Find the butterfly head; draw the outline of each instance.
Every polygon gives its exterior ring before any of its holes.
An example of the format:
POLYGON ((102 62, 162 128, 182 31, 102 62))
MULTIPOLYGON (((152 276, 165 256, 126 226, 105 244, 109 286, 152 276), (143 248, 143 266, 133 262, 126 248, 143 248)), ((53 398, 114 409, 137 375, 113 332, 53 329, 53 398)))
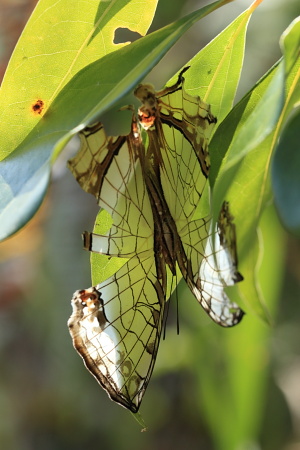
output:
POLYGON ((140 84, 136 89, 133 94, 141 101, 142 105, 138 111, 138 115, 141 126, 146 130, 150 129, 154 125, 158 112, 158 104, 154 87, 150 84, 140 84))

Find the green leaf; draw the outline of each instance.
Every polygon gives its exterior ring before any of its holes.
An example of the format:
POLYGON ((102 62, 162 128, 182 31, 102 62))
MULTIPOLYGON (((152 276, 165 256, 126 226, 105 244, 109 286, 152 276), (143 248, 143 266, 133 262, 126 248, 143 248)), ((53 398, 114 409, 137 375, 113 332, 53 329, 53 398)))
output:
POLYGON ((283 106, 284 96, 284 76, 283 65, 280 65, 270 84, 262 97, 246 120, 244 125, 234 137, 232 144, 226 156, 225 169, 226 171, 238 163, 248 153, 263 141, 265 137, 269 135, 277 122, 283 106))
MULTIPOLYGON (((256 230, 262 213, 271 198, 270 171, 271 158, 283 124, 286 119, 287 114, 290 110, 295 99, 294 93, 299 83, 299 74, 300 60, 294 65, 286 81, 286 100, 274 130, 255 148, 248 152, 237 165, 228 167, 225 163, 215 184, 214 199, 220 203, 225 194, 227 200, 229 200, 237 229, 239 266, 244 277, 252 278, 251 290, 248 282, 242 282, 239 287, 247 311, 254 311, 263 319, 265 308, 261 298, 259 286, 255 281, 256 265, 254 250, 256 243, 256 230)), ((273 80, 276 79, 276 74, 284 68, 283 61, 276 65, 232 111, 219 128, 213 139, 214 143, 212 152, 218 149, 218 144, 223 143, 227 149, 227 144, 232 140, 232 136, 241 125, 247 123, 247 119, 254 109, 258 99, 264 98, 266 92, 270 91, 270 86, 274 86, 273 80)), ((266 315, 264 320, 269 321, 266 315)), ((220 154, 217 158, 220 162, 220 154)), ((215 203, 215 213, 217 208, 215 203)))
POLYGON ((294 64, 297 59, 300 55, 300 17, 297 17, 290 25, 285 31, 282 35, 280 40, 280 44, 282 52, 285 56, 286 74, 288 75, 294 64))
POLYGON ((158 0, 149 0, 144 5, 138 0, 122 0, 83 2, 74 0, 71 9, 69 0, 61 0, 57 3, 52 0, 40 0, 26 26, 10 60, 0 91, 0 133, 1 139, 0 160, 4 159, 8 154, 12 153, 39 121, 44 121, 44 114, 33 114, 30 107, 38 98, 44 102, 44 112, 48 109, 57 95, 78 72, 91 63, 121 48, 126 44, 113 44, 115 30, 121 27, 127 28, 144 35, 151 24, 158 0))
MULTIPOLYGON (((259 444, 256 442, 262 431, 262 419, 264 412, 270 366, 269 362, 271 357, 268 342, 273 330, 252 315, 246 315, 238 327, 231 329, 229 333, 213 326, 198 326, 198 341, 203 343, 197 353, 193 353, 194 369, 198 375, 197 380, 198 393, 196 398, 210 429, 216 450, 224 450, 242 448, 259 448, 259 444)), ((269 208, 263 216, 261 235, 265 249, 258 272, 258 277, 260 288, 272 315, 276 314, 283 274, 285 245, 282 230, 273 209, 269 208)), ((194 339, 196 329, 192 331, 194 339)), ((241 288, 243 283, 238 283, 241 288)))
MULTIPOLYGON (((245 40, 248 25, 251 15, 255 9, 252 5, 238 17, 186 64, 191 68, 185 73, 185 88, 189 94, 194 96, 198 95, 202 100, 211 105, 212 112, 217 118, 220 124, 232 107, 239 81, 244 58, 245 40)), ((176 82, 177 74, 166 84, 170 85, 176 82)))
POLYGON ((279 214, 284 225, 290 232, 300 238, 300 176, 300 169, 299 134, 300 124, 300 108, 298 108, 288 122, 283 131, 277 148, 274 157, 272 167, 272 182, 274 193, 275 201, 279 214))
POLYGON ((281 40, 281 46, 284 50, 286 57, 286 71, 288 75, 294 70, 295 75, 288 87, 288 95, 283 117, 281 122, 283 125, 287 119, 287 122, 280 137, 279 143, 275 151, 272 166, 272 184, 274 192, 275 201, 279 214, 284 225, 290 232, 300 237, 300 209, 299 194, 300 190, 299 175, 300 164, 299 151, 299 138, 300 116, 299 101, 300 103, 300 85, 299 81, 300 75, 299 63, 297 71, 297 64, 295 71, 294 62, 300 54, 300 19, 297 17, 283 34, 281 40))
MULTIPOLYGON (((73 40, 66 39, 66 49, 61 46, 65 43, 61 36, 57 41, 56 35, 59 24, 63 23, 65 35, 73 35, 65 25, 73 22, 69 19, 62 22, 60 13, 49 7, 49 0, 40 2, 34 17, 19 43, 17 55, 12 61, 1 92, 3 105, 19 105, 17 119, 12 125, 16 133, 11 133, 12 124, 8 127, 7 121, 10 116, 6 108, 2 109, 5 119, 2 124, 3 132, 1 139, 2 155, 6 155, 10 151, 14 150, 0 165, 0 178, 3 188, 2 193, 0 219, 0 239, 4 239, 22 227, 36 211, 42 201, 45 194, 47 183, 38 180, 41 172, 45 181, 47 169, 50 173, 52 159, 60 152, 68 140, 81 129, 99 119, 99 116, 139 82, 163 56, 182 34, 198 20, 219 7, 230 1, 220 0, 193 13, 166 27, 116 51, 112 51, 94 62, 90 63, 89 55, 101 56, 101 52, 89 49, 97 42, 98 46, 105 50, 106 41, 102 42, 102 36, 112 44, 112 31, 117 27, 109 22, 119 10, 126 17, 117 25, 128 23, 129 14, 126 8, 135 5, 135 15, 141 17, 144 9, 149 15, 149 2, 140 4, 136 1, 114 0, 102 11, 107 2, 100 2, 101 17, 95 9, 87 21, 90 28, 84 28, 84 37, 75 53, 69 50, 73 40), (22 50, 31 38, 34 42, 30 63, 38 61, 35 67, 35 75, 28 69, 29 77, 22 71, 23 79, 18 81, 14 76, 22 65, 22 50), (68 63, 65 72, 61 74, 61 65, 66 68, 61 59, 57 63, 51 58, 44 68, 40 54, 64 55, 68 63), (30 106, 40 99, 45 102, 45 112, 34 117, 30 112, 30 106), (50 26, 46 35, 35 39, 37 22, 42 20, 50 26), (49 91, 47 82, 56 79, 56 85, 49 91), (77 63, 77 53, 82 53, 81 64, 77 63), (40 40, 46 41, 49 48, 40 44, 40 40), (74 56, 70 64, 68 56, 70 52, 74 56), (102 32, 94 35, 99 26, 102 32), (97 27, 93 23, 97 16, 97 27), (4 103, 4 93, 8 95, 4 103), (22 92, 21 100, 17 95, 22 92), (18 176, 17 187, 15 181, 18 176), (42 49, 37 46, 42 45, 42 49)), ((82 11, 74 8, 77 13, 76 23, 83 20, 82 11)))
MULTIPOLYGON (((223 201, 226 197, 226 193, 231 183, 233 173, 238 169, 238 165, 247 154, 256 147, 270 134, 278 120, 281 111, 283 106, 284 86, 284 65, 280 63, 275 73, 271 72, 273 76, 263 94, 261 90, 258 98, 259 91, 259 87, 263 80, 260 81, 252 91, 248 94, 242 100, 224 121, 221 127, 217 131, 214 138, 219 141, 225 139, 230 142, 225 158, 222 161, 222 166, 214 187, 214 198, 217 215, 223 201), (231 135, 227 132, 225 137, 224 134, 226 127, 230 125, 231 135)), ((217 143, 212 141, 211 148, 211 153, 214 154, 214 149, 217 143)), ((214 176, 218 169, 218 165, 214 164, 214 176)), ((212 176, 212 184, 214 180, 212 176)))
POLYGON ((259 270, 263 254, 263 243, 259 233, 255 230, 248 238, 251 243, 248 248, 247 257, 242 258, 239 264, 239 269, 243 275, 244 279, 243 282, 236 285, 236 302, 242 301, 247 310, 261 319, 268 324, 271 325, 273 321, 267 308, 258 280, 258 270, 259 270))
MULTIPOLYGON (((197 95, 211 106, 212 113, 217 117, 218 123, 221 123, 232 107, 239 81, 244 58, 246 32, 251 15, 259 3, 255 1, 251 6, 238 17, 196 55, 186 64, 191 67, 185 74, 185 89, 192 95, 197 95)), ((197 217, 203 217, 210 213, 210 199, 209 186, 207 185, 197 209, 197 217)), ((167 85, 172 85, 176 80, 181 69, 168 81, 167 85)), ((212 174, 216 166, 214 161, 210 170, 212 174)))
POLYGON ((124 44, 115 45, 113 41, 115 29, 122 27, 144 34, 150 26, 158 0, 150 0, 144 6, 137 0, 114 0, 110 3, 97 1, 84 4, 76 1, 71 9, 69 0, 53 4, 52 0, 40 0, 25 29, 12 56, 1 87, 0 96, 0 137, 0 159, 6 158, 0 165, 0 184, 1 188, 0 209, 0 239, 4 239, 27 223, 41 204, 46 191, 50 176, 51 153, 57 142, 61 139, 60 148, 67 142, 68 138, 63 139, 67 132, 80 122, 80 110, 84 101, 76 92, 69 91, 69 95, 65 95, 66 86, 75 75, 92 62, 121 48, 124 44), (40 114, 33 114, 32 105, 37 104, 37 100, 42 101, 44 106, 40 114), (58 101, 60 91, 62 101, 58 101))
MULTIPOLYGON (((217 220, 222 203, 225 199, 230 201, 231 206, 230 208, 235 217, 236 225, 238 221, 238 212, 243 220, 242 227, 246 232, 242 232, 241 227, 237 227, 238 244, 239 256, 243 255, 243 247, 247 239, 250 235, 251 227, 248 222, 252 223, 250 213, 257 203, 256 199, 252 192, 248 193, 247 188, 258 179, 256 174, 259 166, 259 161, 254 160, 250 167, 247 166, 248 155, 241 161, 234 166, 226 167, 226 153, 229 149, 234 137, 244 125, 252 114, 257 104, 268 89, 281 63, 277 63, 231 111, 222 123, 221 123, 213 137, 209 147, 211 160, 210 180, 213 191, 212 204, 214 221, 217 220), (234 181, 237 173, 242 173, 241 183, 242 187, 234 181), (243 172, 240 166, 246 166, 243 172), (232 205, 236 198, 237 204, 232 205), (232 185, 232 191, 228 191, 232 185)), ((255 155, 256 158, 262 158, 264 153, 259 151, 255 155)), ((264 162, 261 163, 262 167, 264 167, 264 162)))
POLYGON ((274 129, 278 121, 283 108, 285 95, 284 88, 286 68, 286 59, 288 62, 289 72, 296 63, 300 48, 299 40, 297 41, 298 51, 295 51, 295 29, 298 30, 299 24, 296 20, 284 33, 281 39, 284 56, 284 61, 278 67, 275 72, 271 71, 257 83, 255 87, 247 94, 231 112, 217 131, 212 141, 210 149, 214 163, 210 176, 211 183, 214 187, 214 217, 216 218, 234 175, 238 168, 241 161, 247 154, 258 146, 274 129), (262 92, 260 86, 268 76, 269 85, 264 84, 264 89, 262 92), (220 152, 220 147, 223 148, 220 152))

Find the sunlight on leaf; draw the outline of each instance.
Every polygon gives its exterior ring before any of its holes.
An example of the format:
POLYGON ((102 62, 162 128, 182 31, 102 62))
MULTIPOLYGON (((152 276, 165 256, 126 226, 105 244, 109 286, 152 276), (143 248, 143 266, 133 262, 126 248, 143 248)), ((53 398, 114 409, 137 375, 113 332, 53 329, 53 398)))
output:
POLYGON ((300 16, 294 20, 281 36, 280 43, 282 49, 282 53, 285 55, 286 69, 286 74, 288 75, 295 62, 300 55, 300 16))
MULTIPOLYGON (((253 11, 250 7, 238 17, 195 56, 188 63, 191 67, 186 76, 186 87, 188 92, 192 95, 198 95, 204 101, 211 105, 212 111, 220 123, 228 113, 232 107, 239 81, 244 58, 245 41, 248 24, 253 11)), ((169 80, 168 84, 172 83, 169 80)))
MULTIPOLYGON (((6 158, 0 166, 1 185, 3 185, 2 216, 8 207, 11 215, 6 218, 6 227, 0 231, 0 239, 4 239, 24 225, 40 206, 46 191, 46 184, 37 183, 34 187, 30 179, 33 177, 37 180, 39 172, 46 166, 50 172, 53 151, 56 156, 61 151, 68 140, 81 129, 99 119, 99 115, 105 111, 140 81, 163 56, 187 29, 204 16, 229 1, 220 0, 197 11, 160 30, 119 49, 106 54, 101 58, 99 52, 95 54, 99 59, 82 68, 79 64, 67 67, 72 80, 67 82, 68 77, 64 76, 65 84, 61 83, 61 73, 58 80, 61 90, 58 94, 57 83, 47 95, 36 95, 28 104, 29 108, 33 105, 36 117, 32 117, 29 122, 17 120, 16 129, 26 130, 13 135, 5 120, 5 130, 1 141, 2 149, 9 147, 10 152, 23 139, 10 156, 6 158), (18 198, 19 193, 23 195, 22 185, 32 187, 26 190, 27 201, 24 205, 18 198), (20 172, 24 175, 19 180, 20 191, 14 188, 15 174, 20 172), (15 168, 6 180, 7 169, 10 165, 15 168), (39 115, 39 99, 43 99, 44 107, 39 115), (8 128, 13 142, 5 139, 8 128), (57 95, 50 106, 55 91, 57 95)), ((90 39, 95 28, 94 20, 90 21, 90 31, 84 33, 83 47, 89 42, 87 51, 90 52, 90 39)), ((25 37, 32 32, 34 20, 42 12, 38 8, 24 33, 25 37)), ((41 86, 49 86, 45 81, 45 69, 41 64, 39 73, 41 86)), ((13 71, 13 59, 5 79, 5 86, 11 83, 16 86, 9 74, 13 71)), ((109 5, 122 6, 121 13, 126 15, 125 0, 116 0, 109 5)), ((26 90, 26 78, 23 71, 22 87, 19 81, 19 90, 26 90)), ((20 107, 23 115, 30 116, 23 103, 20 107)), ((147 10, 146 18, 149 18, 148 3, 139 5, 147 10)), ((102 35, 98 34, 92 40, 93 46, 102 35)), ((55 78, 52 69, 50 79, 55 78)), ((18 92, 15 88, 13 95, 17 96, 18 92)), ((3 89, 0 94, 4 95, 7 90, 3 89)), ((13 101, 8 95, 8 104, 13 101)), ((33 84, 37 86, 38 76, 33 84)), ((111 28, 108 33, 111 38, 112 33, 111 28)), ((39 2, 40 8, 45 2, 39 2)), ((55 17, 48 21, 55 22, 55 17)), ((40 53, 39 47, 35 52, 40 53)), ((112 13, 114 7, 108 11, 112 13)), ((59 43, 61 52, 61 40, 59 43)), ((84 54, 83 59, 86 65, 84 54)))
POLYGON ((124 44, 113 44, 115 29, 122 27, 145 34, 151 24, 158 0, 149 0, 144 4, 137 0, 114 0, 110 2, 100 2, 96 1, 83 4, 76 1, 71 9, 69 0, 60 0, 57 4, 50 0, 40 0, 37 5, 24 30, 9 63, 1 88, 0 95, 1 110, 0 115, 1 144, 0 153, 0 159, 4 158, 14 150, 43 117, 53 100, 62 89, 78 72, 89 64, 124 46, 124 44), (35 114, 32 107, 39 98, 43 102, 44 107, 42 112, 35 114))
MULTIPOLYGON (((285 58, 278 66, 275 71, 272 70, 261 79, 256 85, 239 103, 231 112, 222 125, 223 129, 216 132, 215 138, 220 140, 227 139, 227 145, 223 146, 223 151, 218 150, 216 143, 212 141, 211 148, 216 147, 216 152, 212 152, 212 158, 216 159, 212 172, 210 175, 211 182, 214 187, 214 200, 215 206, 214 217, 217 217, 219 207, 226 196, 226 192, 241 160, 252 150, 256 148, 274 129, 280 117, 281 111, 286 109, 286 104, 284 107, 284 90, 285 58), (224 133, 225 128, 231 125, 231 132, 224 133), (216 179, 220 166, 222 160, 222 166, 216 182, 216 179), (233 127, 231 124, 232 121, 237 123, 233 127), (263 84, 264 90, 261 89, 261 84, 263 84)), ((288 52, 289 64, 295 65, 297 58, 297 52, 293 51, 289 51, 289 46, 283 46, 285 52, 288 52)), ((295 42, 288 38, 290 33, 293 37, 294 28, 290 26, 284 33, 285 38, 283 42, 295 42)))
MULTIPOLYGON (((283 123, 295 100, 294 94, 297 89, 299 78, 299 61, 295 62, 286 81, 286 100, 273 131, 258 145, 241 160, 238 165, 226 166, 226 162, 221 168, 219 176, 215 182, 214 199, 214 214, 217 215, 218 207, 224 196, 230 201, 237 229, 238 241, 238 254, 241 267, 246 264, 246 273, 255 274, 256 261, 252 260, 253 266, 251 271, 246 260, 251 253, 256 231, 262 212, 271 198, 270 171, 271 158, 279 136, 283 123)), ((274 86, 274 78, 276 81, 276 74, 284 69, 283 61, 276 65, 232 111, 218 129, 212 141, 213 149, 217 150, 215 155, 212 151, 212 156, 217 155, 217 161, 221 161, 217 148, 222 141, 228 149, 227 142, 232 141, 232 137, 244 126, 249 123, 248 118, 253 112, 257 103, 257 98, 265 98, 265 93, 271 90, 270 86, 274 86)), ((257 295, 243 288, 242 283, 240 288, 243 292, 244 303, 249 311, 256 311, 261 318, 265 308, 260 299, 260 290, 256 282, 251 285, 257 288, 257 295)))
POLYGON ((223 170, 228 170, 235 165, 250 151, 259 145, 264 139, 273 129, 278 120, 281 111, 283 106, 284 96, 284 68, 282 64, 277 71, 269 86, 256 106, 245 122, 244 125, 234 137, 229 150, 226 155, 225 165, 223 170))

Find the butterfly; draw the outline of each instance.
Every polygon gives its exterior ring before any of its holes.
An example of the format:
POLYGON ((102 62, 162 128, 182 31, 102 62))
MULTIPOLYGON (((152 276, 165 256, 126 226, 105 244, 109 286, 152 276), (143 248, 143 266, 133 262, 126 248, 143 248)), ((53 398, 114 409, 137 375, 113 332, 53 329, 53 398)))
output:
POLYGON ((196 210, 207 182, 210 164, 208 149, 208 144, 216 119, 212 114, 209 106, 198 97, 189 95, 184 88, 184 68, 175 84, 156 92, 152 85, 140 84, 134 92, 142 104, 137 113, 133 112, 130 132, 127 136, 107 137, 102 124, 98 123, 80 132, 81 146, 80 151, 69 163, 69 167, 82 188, 95 196, 100 207, 105 209, 112 217, 112 226, 106 235, 84 232, 84 247, 93 252, 124 258, 124 264, 115 274, 96 286, 75 292, 72 301, 73 312, 68 323, 74 346, 88 369, 107 392, 111 399, 135 413, 139 408, 153 370, 162 330, 166 303, 171 293, 170 280, 183 277, 193 294, 210 317, 218 324, 225 327, 236 325, 242 319, 243 311, 230 300, 223 289, 243 279, 237 269, 235 229, 227 201, 223 204, 216 230, 212 230, 210 217, 196 218, 196 210))

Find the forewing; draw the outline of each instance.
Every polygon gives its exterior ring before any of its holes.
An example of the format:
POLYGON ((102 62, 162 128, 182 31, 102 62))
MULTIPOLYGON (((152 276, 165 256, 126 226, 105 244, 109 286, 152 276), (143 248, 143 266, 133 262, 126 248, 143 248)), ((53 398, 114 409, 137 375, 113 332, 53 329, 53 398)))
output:
POLYGON ((68 323, 74 346, 77 351, 82 357, 87 368, 107 392, 111 399, 115 401, 134 412, 138 410, 153 369, 157 353, 161 333, 165 300, 165 291, 166 287, 158 282, 154 260, 154 256, 145 258, 141 255, 130 259, 116 274, 94 288, 76 292, 72 300, 73 312, 68 323))
POLYGON ((124 256, 129 257, 142 249, 153 249, 153 220, 151 208, 141 167, 140 155, 145 152, 135 118, 133 115, 131 132, 128 136, 112 137, 107 137, 101 123, 80 133, 81 145, 79 153, 68 163, 70 169, 82 188, 96 197, 99 205, 111 214, 113 224, 106 237, 110 237, 99 250, 104 253, 114 256, 124 256))
POLYGON ((185 226, 192 218, 200 199, 208 177, 209 167, 208 143, 216 120, 210 112, 210 106, 205 103, 198 97, 191 97, 184 89, 184 81, 178 88, 171 92, 168 88, 160 93, 159 101, 160 112, 156 124, 156 132, 159 137, 159 143, 163 162, 161 166, 161 181, 163 192, 172 216, 179 230, 185 226))

